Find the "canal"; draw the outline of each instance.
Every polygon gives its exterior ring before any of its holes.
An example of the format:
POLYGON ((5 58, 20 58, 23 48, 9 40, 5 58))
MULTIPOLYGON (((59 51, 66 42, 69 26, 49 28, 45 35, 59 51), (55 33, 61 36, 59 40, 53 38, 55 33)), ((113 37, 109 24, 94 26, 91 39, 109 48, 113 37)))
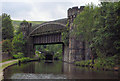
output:
POLYGON ((118 72, 114 71, 100 71, 88 68, 82 68, 81 66, 81 68, 77 66, 72 65, 74 64, 70 64, 63 62, 59 61, 55 61, 52 63, 45 63, 45 61, 39 61, 41 62, 36 61, 35 62, 31 62, 22 64, 20 66, 18 65, 14 65, 4 70, 4 79, 118 79, 118 72))

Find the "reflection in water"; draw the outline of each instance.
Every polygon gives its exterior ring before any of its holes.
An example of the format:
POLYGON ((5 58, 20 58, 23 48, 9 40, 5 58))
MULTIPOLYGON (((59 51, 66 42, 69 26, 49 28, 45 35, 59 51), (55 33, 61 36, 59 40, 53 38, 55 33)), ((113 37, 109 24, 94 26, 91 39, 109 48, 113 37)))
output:
POLYGON ((16 65, 12 66, 8 68, 4 71, 4 78, 7 79, 118 79, 118 72, 106 71, 95 71, 87 68, 83 68, 77 67, 71 64, 65 63, 59 61, 55 61, 52 63, 46 63, 43 61, 39 62, 31 62, 23 64, 20 65, 22 66, 16 65))
POLYGON ((84 67, 75 66, 72 64, 64 63, 64 74, 67 75, 67 78, 72 79, 118 79, 118 72, 112 71, 100 71, 88 68, 87 66, 86 68, 84 67))

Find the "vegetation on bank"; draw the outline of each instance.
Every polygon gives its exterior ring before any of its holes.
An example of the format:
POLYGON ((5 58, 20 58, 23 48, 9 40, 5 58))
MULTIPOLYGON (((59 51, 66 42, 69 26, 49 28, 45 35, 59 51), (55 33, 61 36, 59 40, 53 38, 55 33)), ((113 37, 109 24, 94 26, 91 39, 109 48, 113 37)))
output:
POLYGON ((34 59, 28 57, 24 57, 18 60, 22 63, 28 62, 34 59))
POLYGON ((116 54, 115 56, 104 58, 98 58, 94 60, 94 64, 93 65, 92 60, 79 61, 75 62, 75 65, 78 66, 87 67, 91 67, 96 69, 109 70, 118 70, 119 68, 119 67, 116 61, 118 60, 116 60, 117 58, 116 54))
POLYGON ((120 65, 119 62, 120 64, 120 12, 119 14, 120 8, 120 2, 113 3, 111 2, 103 2, 98 6, 94 6, 93 4, 86 6, 82 12, 75 18, 74 23, 74 24, 76 27, 72 33, 73 34, 77 36, 75 37, 79 37, 81 35, 83 36, 82 40, 88 42, 88 46, 91 50, 91 56, 91 60, 77 62, 74 64, 79 65, 91 65, 98 68, 104 67, 102 68, 111 68, 120 65), (92 59, 93 63, 91 63, 91 62, 92 59))
MULTIPOLYGON (((81 41, 85 42, 85 46, 91 50, 90 60, 84 60, 75 62, 76 65, 85 66, 91 66, 97 68, 105 68, 110 69, 116 67, 120 67, 120 11, 120 1, 118 2, 100 2, 102 3, 98 5, 100 6, 96 6, 92 4, 90 5, 91 4, 86 5, 83 11, 79 14, 77 16, 74 20, 73 23, 74 27, 72 32, 70 34, 68 30, 62 33, 62 39, 66 45, 70 42, 66 39, 69 39, 69 35, 77 36, 76 37, 76 39, 79 40, 78 38, 81 36, 82 36, 81 41)), ((67 27, 69 27, 70 23, 68 21, 67 27)))
MULTIPOLYGON (((26 44, 26 39, 25 41, 24 36, 22 32, 22 31, 19 30, 19 28, 17 29, 14 27, 13 22, 11 19, 10 15, 9 15, 5 13, 3 13, 1 18, 2 18, 2 40, 0 44, 2 45, 2 52, 4 52, 8 54, 10 54, 8 55, 14 58, 12 59, 19 59, 25 57, 25 55, 24 55, 26 52, 25 48, 26 44)), ((28 22, 24 20, 25 21, 20 21, 23 22, 28 22)), ((20 28, 20 24, 19 22, 19 26, 20 28)), ((15 22, 17 22, 16 20, 15 22)), ((38 23, 37 21, 36 23, 38 23)))
POLYGON ((0 73, 2 71, 7 67, 14 64, 18 63, 18 61, 14 61, 6 64, 3 64, 0 68, 0 73))

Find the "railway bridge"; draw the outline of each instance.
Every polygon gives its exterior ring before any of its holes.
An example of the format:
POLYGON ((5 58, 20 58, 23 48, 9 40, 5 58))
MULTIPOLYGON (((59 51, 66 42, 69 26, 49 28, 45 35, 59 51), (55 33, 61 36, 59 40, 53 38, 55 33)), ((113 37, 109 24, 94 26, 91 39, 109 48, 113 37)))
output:
POLYGON ((63 61, 72 62, 79 60, 81 60, 88 59, 89 55, 90 55, 88 51, 89 51, 85 46, 85 42, 80 40, 82 38, 80 37, 78 41, 75 36, 69 35, 69 44, 67 47, 62 40, 62 32, 66 31, 67 28, 66 25, 68 21, 69 30, 69 34, 71 33, 74 28, 73 24, 73 20, 76 18, 77 14, 78 14, 83 10, 84 6, 79 7, 81 8, 75 7, 69 8, 68 11, 68 18, 61 19, 53 21, 45 22, 41 24, 33 26, 32 25, 31 23, 25 22, 27 23, 22 23, 20 24, 21 30, 22 31, 25 38, 26 40, 27 38, 27 44, 26 46, 27 52, 26 56, 32 57, 34 55, 35 51, 35 45, 53 44, 62 44, 63 46, 63 61))

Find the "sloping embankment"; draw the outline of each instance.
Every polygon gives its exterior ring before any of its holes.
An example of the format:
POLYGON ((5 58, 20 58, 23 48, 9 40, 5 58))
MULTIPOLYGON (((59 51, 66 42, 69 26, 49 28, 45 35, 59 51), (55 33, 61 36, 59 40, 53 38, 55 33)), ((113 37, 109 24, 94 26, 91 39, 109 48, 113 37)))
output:
POLYGON ((10 61, 5 61, 7 62, 0 63, 0 81, 3 79, 3 70, 9 66, 14 64, 17 63, 18 60, 12 60, 10 61))

